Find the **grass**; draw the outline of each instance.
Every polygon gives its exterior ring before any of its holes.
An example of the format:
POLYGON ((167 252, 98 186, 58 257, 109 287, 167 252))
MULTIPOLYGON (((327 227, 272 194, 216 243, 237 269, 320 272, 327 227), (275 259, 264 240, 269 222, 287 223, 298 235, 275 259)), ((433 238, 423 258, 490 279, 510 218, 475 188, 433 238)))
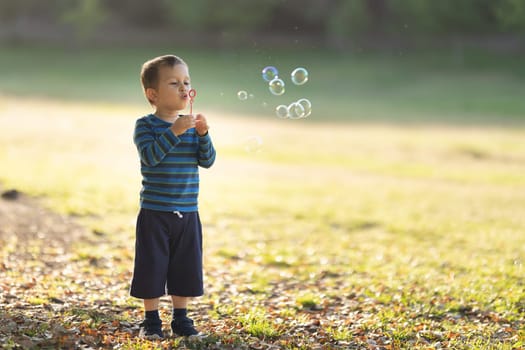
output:
MULTIPOLYGON (((195 302, 199 321, 222 330, 213 332, 220 344, 242 344, 244 335, 274 342, 282 348, 309 348, 312 331, 319 343, 367 345, 373 335, 390 342, 393 348, 429 348, 438 341, 454 348, 513 349, 525 343, 523 328, 525 296, 523 281, 525 186, 525 127, 516 121, 523 116, 523 70, 511 60, 496 67, 480 59, 462 67, 428 58, 424 68, 413 62, 358 58, 347 68, 347 57, 309 55, 313 102, 331 107, 332 116, 312 115, 311 119, 292 121, 232 114, 245 108, 224 96, 223 111, 213 109, 222 99, 212 96, 221 90, 227 96, 239 88, 230 79, 222 90, 215 84, 238 69, 241 74, 255 69, 255 57, 247 61, 232 54, 219 55, 217 65, 206 73, 205 59, 187 52, 196 66, 194 80, 210 78, 211 83, 202 87, 202 106, 206 105, 219 158, 212 169, 203 171, 200 202, 205 234, 206 295, 195 302), (340 91, 348 80, 336 78, 338 73, 352 75, 353 96, 341 102, 317 84, 332 82, 340 91), (396 124, 394 116, 417 114, 426 124, 396 124), (436 123, 443 110, 443 119, 491 121, 482 125, 436 123), (245 150, 246 137, 255 136, 264 141, 257 152, 245 150), (419 74, 419 84, 403 90, 407 69, 419 74), (326 81, 313 79, 323 60, 327 64, 326 81), (360 117, 360 122, 345 123, 347 112, 360 117), (498 93, 491 94, 483 83, 494 82, 498 93), (369 74, 375 75, 377 84, 392 83, 377 90, 369 74), (498 107, 496 101, 510 100, 508 109, 498 107), (441 96, 442 105, 429 100, 429 95, 441 96), (455 103, 462 100, 474 103, 466 109, 455 103), (375 109, 374 123, 363 122, 375 109)), ((36 196, 54 210, 74 216, 97 234, 92 236, 98 246, 78 244, 71 260, 84 266, 83 276, 112 286, 106 290, 117 304, 130 305, 125 285, 132 262, 134 223, 140 187, 137 156, 131 138, 134 119, 146 112, 135 79, 128 76, 149 52, 117 52, 111 57, 120 67, 103 64, 109 56, 98 52, 29 51, 41 58, 43 66, 55 61, 56 70, 33 67, 23 49, 8 49, 0 58, 0 68, 17 59, 20 67, 28 63, 23 80, 8 72, 0 84, 0 124, 0 162, 9 170, 0 172, 0 182, 6 188, 16 188, 36 196), (51 83, 54 89, 43 89, 43 82, 51 83)), ((123 344, 123 348, 148 349, 160 347, 137 340, 123 344)), ((289 53, 279 61, 284 68, 296 61, 289 53)), ((82 295, 83 288, 71 284, 71 293, 82 295)), ((53 277, 44 277, 42 284, 53 287, 53 277)), ((48 289, 61 298, 62 286, 48 289)), ((206 348, 205 344, 184 345, 190 348, 206 348)))
POLYGON ((239 321, 246 331, 248 333, 255 337, 268 338, 272 339, 278 337, 282 332, 279 326, 273 323, 264 310, 258 309, 253 309, 239 316, 238 317, 239 321))
POLYGON ((297 304, 298 304, 303 308, 312 309, 318 306, 319 302, 317 299, 317 297, 311 294, 306 294, 308 295, 302 295, 297 298, 297 304))
MULTIPOLYGON (((202 173, 201 209, 206 236, 207 296, 200 301, 205 305, 213 302, 219 311, 214 322, 237 318, 246 333, 280 340, 276 327, 262 322, 263 318, 241 310, 238 305, 254 305, 267 314, 273 302, 284 322, 299 322, 301 313, 325 309, 338 300, 347 300, 343 315, 369 308, 370 318, 358 328, 384 332, 399 345, 421 338, 421 322, 428 322, 428 330, 445 328, 451 334, 472 330, 469 338, 453 339, 462 346, 492 344, 505 348, 511 340, 482 340, 498 330, 469 323, 468 317, 491 317, 513 323, 523 320, 525 295, 521 286, 525 241, 520 233, 525 224, 522 214, 524 204, 525 132, 524 128, 366 125, 342 125, 250 119, 215 114, 212 134, 220 156, 215 167, 202 173), (265 142, 259 154, 244 151, 242 139, 247 130, 255 130, 265 142), (450 317, 464 319, 461 323, 445 324, 450 317), (271 301, 277 294, 281 301, 271 301)), ((86 264, 85 273, 104 277, 103 265, 109 260, 110 272, 123 277, 132 262, 134 220, 140 183, 135 152, 130 139, 133 116, 140 115, 140 108, 116 105, 76 103, 24 98, 3 98, 0 130, 5 130, 0 141, 0 161, 10 169, 0 174, 4 187, 14 187, 38 196, 52 209, 75 216, 98 233, 98 249, 83 245, 77 247, 71 260, 86 264), (38 114, 45 123, 33 123, 14 116, 38 114)), ((327 339, 358 342, 355 329, 350 337, 336 316, 329 316, 323 325, 327 339)), ((117 299, 126 304, 126 289, 121 289, 117 299)))

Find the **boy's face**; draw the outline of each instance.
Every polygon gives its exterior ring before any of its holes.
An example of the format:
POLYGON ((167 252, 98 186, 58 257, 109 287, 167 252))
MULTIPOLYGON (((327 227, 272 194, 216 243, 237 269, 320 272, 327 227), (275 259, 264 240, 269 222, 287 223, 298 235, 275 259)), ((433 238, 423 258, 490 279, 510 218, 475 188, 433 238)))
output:
POLYGON ((178 64, 172 67, 166 66, 160 67, 158 74, 159 74, 158 85, 156 89, 149 89, 146 92, 156 107, 172 111, 179 111, 185 109, 189 101, 188 91, 191 89, 191 85, 188 67, 184 64, 178 64))

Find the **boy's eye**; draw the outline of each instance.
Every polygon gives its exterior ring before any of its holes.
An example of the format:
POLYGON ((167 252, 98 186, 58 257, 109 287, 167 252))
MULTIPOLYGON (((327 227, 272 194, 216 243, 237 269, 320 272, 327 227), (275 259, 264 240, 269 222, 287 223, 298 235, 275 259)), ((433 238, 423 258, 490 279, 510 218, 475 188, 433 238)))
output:
MULTIPOLYGON (((177 82, 170 82, 169 85, 176 86, 177 86, 181 83, 177 82)), ((190 86, 192 84, 189 82, 184 82, 182 83, 186 86, 190 86)))

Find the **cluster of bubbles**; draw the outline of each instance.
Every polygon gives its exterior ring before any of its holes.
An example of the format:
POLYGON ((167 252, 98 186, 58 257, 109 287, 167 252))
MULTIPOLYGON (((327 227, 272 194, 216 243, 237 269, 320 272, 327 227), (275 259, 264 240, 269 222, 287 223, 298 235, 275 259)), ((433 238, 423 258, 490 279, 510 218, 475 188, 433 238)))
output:
MULTIPOLYGON (((306 98, 300 98, 300 99, 289 104, 290 105, 282 104, 278 105, 275 109, 275 113, 279 118, 298 119, 308 117, 312 111, 312 103, 306 98)), ((279 77, 279 72, 277 68, 273 66, 267 66, 262 71, 262 79, 268 84, 268 88, 271 94, 275 96, 281 96, 285 94, 286 90, 286 85, 284 80, 279 77)), ((296 67, 291 73, 290 77, 292 83, 298 86, 306 84, 309 79, 308 71, 302 67, 296 67)), ((262 146, 262 139, 258 136, 251 136, 244 141, 245 150, 251 153, 260 151, 262 146)), ((238 99, 242 101, 254 98, 254 95, 244 90, 240 90, 237 94, 238 99)), ((263 101, 263 106, 266 107, 267 103, 263 101)))
MULTIPOLYGON (((307 98, 302 98, 288 105, 282 104, 276 107, 275 113, 280 118, 300 119, 308 117, 311 113, 311 103, 307 98)), ((267 66, 262 71, 262 77, 264 81, 268 83, 269 91, 276 96, 280 96, 284 94, 286 90, 285 82, 279 77, 279 72, 277 68, 273 66, 267 66)), ((291 80, 296 86, 304 85, 309 79, 308 71, 302 67, 296 67, 291 73, 291 80)), ((244 90, 240 90, 237 94, 238 100, 245 101, 254 98, 254 95, 244 90)))
MULTIPOLYGON (((272 66, 266 66, 262 71, 262 76, 265 81, 268 82, 269 91, 274 95, 279 96, 285 94, 285 84, 283 80, 279 78, 279 73, 276 67, 272 66)), ((305 68, 299 67, 292 71, 291 76, 291 81, 296 85, 303 85, 309 80, 308 72, 305 68)))
MULTIPOLYGON (((280 118, 300 119, 308 117, 311 113, 311 103, 307 98, 302 98, 297 101, 295 101, 287 105, 282 104, 277 106, 275 110, 276 115, 280 118)), ((267 66, 262 71, 262 78, 268 83, 269 91, 276 96, 284 95, 286 88, 284 81, 279 78, 279 73, 277 68, 273 66, 267 66)), ((308 71, 302 67, 296 67, 291 73, 291 82, 298 86, 304 85, 309 79, 308 71)))
POLYGON ((276 115, 280 118, 284 118, 297 119, 304 118, 308 117, 311 113, 311 103, 307 98, 302 98, 297 101, 287 105, 282 104, 276 107, 276 115))

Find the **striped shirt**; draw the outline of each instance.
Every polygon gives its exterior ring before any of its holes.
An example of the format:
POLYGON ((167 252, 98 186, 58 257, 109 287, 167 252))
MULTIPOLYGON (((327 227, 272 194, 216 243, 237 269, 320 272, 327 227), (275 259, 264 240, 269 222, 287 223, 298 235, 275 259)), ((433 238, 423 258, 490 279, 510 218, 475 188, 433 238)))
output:
POLYGON ((140 195, 140 204, 141 208, 163 211, 193 212, 198 210, 199 176, 198 166, 206 168, 211 167, 215 160, 216 153, 209 134, 202 136, 197 135, 195 128, 188 129, 185 133, 177 136, 169 128, 173 125, 151 114, 137 120, 134 132, 134 142, 139 153, 143 186, 140 195))

